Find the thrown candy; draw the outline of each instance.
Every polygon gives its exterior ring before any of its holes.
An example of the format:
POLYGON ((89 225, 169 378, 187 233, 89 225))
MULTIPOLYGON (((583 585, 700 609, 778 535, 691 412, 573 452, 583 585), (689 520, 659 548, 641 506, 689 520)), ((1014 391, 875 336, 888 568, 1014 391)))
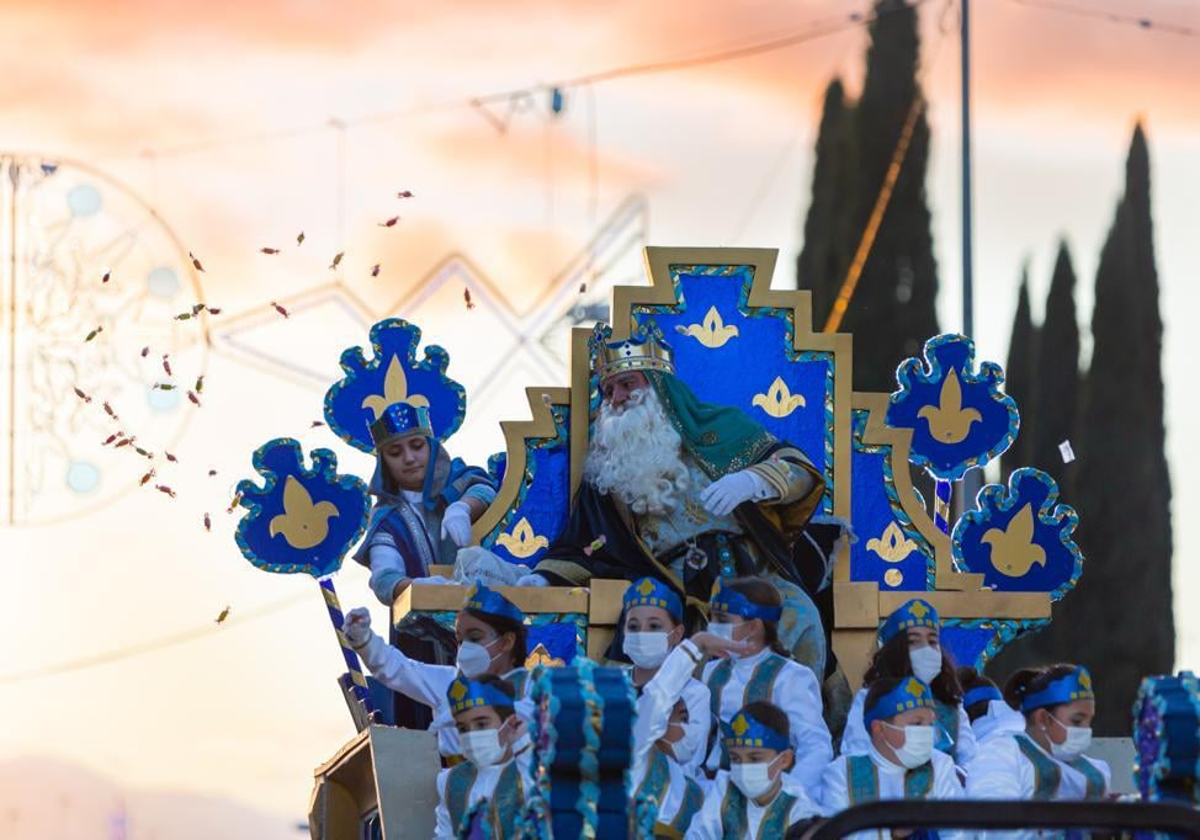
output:
POLYGON ((175 320, 183 321, 191 319, 193 317, 190 312, 186 312, 173 316, 175 320))
POLYGON ((171 367, 169 362, 169 358, 167 354, 164 354, 162 358, 162 365, 164 370, 168 376, 172 375, 171 367))
POLYGON ((155 389, 165 391, 170 391, 175 390, 176 386, 174 384, 166 383, 156 383, 152 388, 153 391, 155 389))
POLYGON ((108 283, 111 276, 111 272, 107 271, 102 275, 102 283, 108 283))
POLYGON ((197 393, 201 393, 203 391, 203 387, 204 375, 200 375, 197 379, 194 388, 197 393))
POLYGON ((1076 456, 1069 440, 1067 440, 1060 443, 1058 447, 1062 460, 1064 464, 1070 463, 1074 461, 1076 456))
POLYGON ((408 190, 404 190, 397 193, 397 197, 402 199, 407 198, 413 198, 413 193, 408 190))
POLYGON ((130 445, 134 442, 135 438, 133 437, 128 437, 122 439, 115 444, 114 448, 120 448, 125 446, 130 445))
POLYGON ((206 512, 203 516, 203 520, 204 526, 206 531, 211 531, 211 519, 210 514, 206 512))
POLYGON ((342 260, 345 252, 338 252, 333 259, 333 260, 329 267, 332 270, 337 268, 342 260))
POLYGON ((290 317, 289 311, 276 302, 272 300, 271 304, 276 311, 281 315, 286 318, 290 317))
POLYGON ((156 473, 154 469, 152 469, 142 477, 139 483, 139 486, 144 486, 155 477, 156 473))
POLYGON ((393 227, 400 221, 401 217, 397 216, 388 219, 384 222, 379 224, 379 226, 388 227, 393 227))
POLYGON ((296 237, 296 242, 298 246, 303 244, 305 240, 305 234, 302 230, 296 237))
POLYGON ((74 387, 74 391, 77 396, 86 403, 90 403, 93 399, 78 387, 74 387))
POLYGON ((116 433, 111 435, 102 442, 101 446, 106 446, 110 444, 118 438, 124 436, 120 433, 116 433))
POLYGON ((464 289, 464 298, 466 305, 468 309, 473 309, 475 305, 471 298, 470 289, 464 289))
POLYGON ((596 551, 600 549, 607 543, 606 536, 602 535, 595 540, 583 549, 585 555, 590 556, 596 551))
POLYGON ((375 264, 371 270, 371 276, 376 277, 380 274, 381 264, 375 264))
POLYGON ((230 505, 225 512, 228 514, 232 514, 234 510, 240 503, 242 499, 242 495, 238 492, 233 498, 230 505))
POLYGON ((145 346, 142 350, 140 356, 145 359, 148 355, 150 350, 149 346, 145 346))
POLYGON ((582 282, 579 287, 579 294, 584 294, 587 290, 587 282, 582 282))
POLYGON ((176 498, 176 493, 169 486, 163 485, 155 485, 155 489, 156 489, 160 492, 165 494, 172 498, 176 498))
POLYGON ((280 253, 280 249, 268 247, 264 247, 260 249, 260 253, 268 255, 276 255, 280 253))
POLYGON ((214 623, 221 624, 226 620, 230 613, 230 607, 226 606, 219 614, 214 623))
POLYGON ((98 326, 90 332, 89 332, 85 339, 85 343, 91 341, 103 331, 103 326, 98 326))
POLYGON ((133 447, 137 453, 142 456, 148 459, 152 460, 154 456, 152 453, 138 446, 133 447))
POLYGON ((326 425, 323 421, 312 421, 310 428, 315 428, 322 427, 326 425))
POLYGON ((166 459, 170 462, 174 463, 178 461, 177 457, 172 454, 168 452, 164 452, 166 459))
POLYGON ((222 310, 219 308, 206 307, 207 312, 211 315, 219 315, 222 310))
POLYGON ((103 404, 104 411, 114 420, 119 420, 119 418, 115 412, 106 400, 103 404))
POLYGON ((193 253, 189 251, 188 255, 194 267, 197 271, 204 272, 204 269, 202 265, 199 260, 195 257, 193 253))
POLYGON ((212 477, 217 475, 217 470, 213 469, 209 469, 208 472, 208 477, 212 477))
POLYGON ((190 390, 187 392, 187 396, 190 402, 197 406, 201 406, 200 400, 198 398, 195 393, 190 390))

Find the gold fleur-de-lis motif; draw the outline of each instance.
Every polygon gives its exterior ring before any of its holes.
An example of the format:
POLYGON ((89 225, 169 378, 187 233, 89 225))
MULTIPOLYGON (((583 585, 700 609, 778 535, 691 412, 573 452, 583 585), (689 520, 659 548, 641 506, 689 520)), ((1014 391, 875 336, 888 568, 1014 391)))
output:
POLYGON ((756 394, 752 400, 752 405, 759 407, 768 415, 775 418, 784 418, 790 415, 798 408, 807 406, 804 396, 800 394, 793 395, 781 377, 776 377, 768 390, 765 394, 756 394))
POLYGON ((732 325, 726 326, 716 305, 710 307, 701 323, 686 326, 676 325, 676 332, 693 337, 704 346, 713 349, 721 347, 731 339, 739 335, 739 327, 732 325))
POLYGON ((910 696, 921 698, 924 690, 920 682, 913 678, 910 678, 905 689, 910 696))
POLYGON ((468 690, 466 682, 460 678, 454 681, 449 693, 452 699, 456 702, 461 702, 468 690))
POLYGON ((548 547, 549 541, 546 537, 536 535, 527 518, 522 517, 515 525, 510 533, 502 533, 496 538, 496 543, 503 547, 513 556, 519 559, 524 559, 531 556, 541 549, 548 547))
POLYGON ((1026 503, 1012 519, 1006 529, 993 528, 984 533, 981 542, 991 546, 991 563, 997 572, 1007 577, 1020 578, 1027 574, 1034 564, 1045 566, 1047 562, 1044 549, 1033 542, 1034 525, 1031 504, 1026 503))
POLYGON ((869 539, 866 544, 866 550, 875 552, 884 562, 896 563, 905 559, 908 555, 917 550, 917 545, 913 540, 906 538, 898 524, 894 521, 889 523, 879 538, 869 539))
POLYGON ((417 394, 410 395, 408 391, 407 378, 404 369, 397 356, 393 355, 385 374, 383 394, 379 395, 370 395, 363 399, 361 408, 371 408, 377 420, 389 406, 397 403, 406 402, 416 407, 429 408, 429 401, 425 396, 417 394))
POLYGON ((528 671, 538 666, 556 668, 565 666, 564 659, 553 657, 549 652, 547 648, 542 643, 538 643, 525 659, 524 666, 528 671))
POLYGON ((292 548, 303 550, 312 548, 322 543, 328 535, 329 527, 328 520, 339 515, 338 509, 332 502, 326 501, 314 503, 308 491, 294 476, 288 475, 285 482, 283 496, 284 513, 274 516, 269 523, 270 536, 281 534, 292 548))
POLYGON ((738 737, 742 737, 750 727, 743 714, 740 713, 731 724, 731 728, 738 737))
POLYGON ((919 410, 918 417, 926 419, 929 425, 930 434, 938 441, 945 444, 957 444, 966 439, 972 423, 983 421, 980 412, 973 408, 962 408, 962 388, 955 371, 952 367, 944 380, 940 393, 938 406, 926 405, 919 410))

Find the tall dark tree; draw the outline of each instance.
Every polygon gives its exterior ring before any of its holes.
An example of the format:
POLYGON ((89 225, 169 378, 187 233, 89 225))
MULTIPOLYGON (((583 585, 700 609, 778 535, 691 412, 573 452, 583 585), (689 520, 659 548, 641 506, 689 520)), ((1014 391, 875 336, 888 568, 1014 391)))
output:
POLYGON ((1144 131, 1136 127, 1126 165, 1126 188, 1103 249, 1097 273, 1092 325, 1093 351, 1074 438, 1079 467, 1073 500, 1082 520, 1076 535, 1087 557, 1079 587, 1055 607, 1052 627, 996 663, 995 674, 1025 657, 1082 662, 1092 670, 1099 701, 1095 728, 1101 735, 1129 734, 1131 707, 1143 676, 1170 672, 1174 659, 1171 565, 1173 547, 1170 514, 1170 479, 1164 451, 1163 388, 1161 369, 1162 330, 1151 218, 1149 159, 1144 131))
POLYGON ((1080 339, 1075 306, 1074 291, 1076 280, 1068 247, 1064 240, 1060 244, 1046 304, 1036 361, 1038 373, 1033 410, 1033 422, 1029 463, 1054 477, 1068 500, 1073 498, 1074 463, 1064 463, 1059 446, 1074 434, 1081 381, 1079 370, 1080 339))
POLYGON ((804 227, 804 244, 797 261, 797 288, 812 290, 813 329, 822 329, 846 272, 850 257, 846 242, 848 235, 848 206, 851 196, 849 186, 854 176, 850 129, 851 104, 847 102, 841 80, 835 78, 826 89, 821 120, 817 140, 811 192, 812 196, 804 227))
POLYGON ((1029 465, 1032 446, 1033 405, 1036 388, 1034 361, 1037 353, 1038 331, 1032 321, 1028 289, 1028 268, 1022 271, 1005 370, 1005 392, 1015 400, 1021 419, 1020 433, 1013 445, 1001 458, 1002 481, 1006 481, 1009 474, 1018 467, 1029 465))

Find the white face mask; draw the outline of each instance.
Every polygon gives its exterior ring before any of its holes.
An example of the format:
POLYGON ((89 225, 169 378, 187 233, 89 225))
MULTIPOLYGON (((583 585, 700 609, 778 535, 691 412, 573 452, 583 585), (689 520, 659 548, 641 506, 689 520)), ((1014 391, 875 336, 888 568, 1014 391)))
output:
POLYGON ((1051 714, 1051 719, 1066 731, 1066 737, 1063 743, 1059 744, 1048 738, 1050 744, 1052 757, 1069 761, 1078 757, 1090 747, 1092 738, 1092 729, 1088 727, 1081 727, 1067 726, 1051 714))
POLYGON ((456 666, 461 673, 468 678, 474 678, 486 672, 494 658, 489 652, 488 647, 471 641, 465 641, 460 644, 456 658, 456 666))
POLYGON ((491 766, 498 763, 503 759, 505 748, 499 743, 499 729, 489 729, 471 731, 459 734, 460 744, 464 755, 471 763, 480 768, 491 766))
POLYGON ((669 652, 668 632, 626 632, 622 646, 624 652, 636 666, 649 669, 658 668, 665 659, 669 652))
POLYGON ((731 764, 730 771, 730 779, 740 792, 749 799, 757 799, 766 794, 774 781, 769 773, 774 761, 770 762, 731 764))
POLYGON ((930 646, 926 646, 909 650, 909 656, 914 676, 928 685, 941 673, 943 659, 941 649, 930 646))
POLYGON ((884 722, 886 726, 892 729, 903 729, 905 736, 905 743, 900 748, 893 748, 897 759, 906 769, 913 769, 930 761, 934 748, 934 727, 930 725, 912 725, 901 727, 884 722))
POLYGON ((710 621, 707 626, 707 631, 717 637, 727 641, 733 641, 733 632, 736 625, 726 622, 720 622, 710 621))

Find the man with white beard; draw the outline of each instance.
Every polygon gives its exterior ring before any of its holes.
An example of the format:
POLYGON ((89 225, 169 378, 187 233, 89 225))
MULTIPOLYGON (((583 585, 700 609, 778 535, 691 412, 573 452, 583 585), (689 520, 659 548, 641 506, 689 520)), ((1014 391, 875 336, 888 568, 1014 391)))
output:
POLYGON ((593 341, 603 399, 592 430, 584 473, 566 528, 522 585, 586 586, 592 577, 635 580, 650 575, 672 585, 684 598, 692 630, 707 619, 709 600, 715 581, 754 575, 770 579, 784 596, 784 617, 779 626, 781 643, 821 679, 833 670, 832 656, 827 656, 832 603, 828 591, 829 567, 844 529, 842 523, 812 521, 826 487, 822 476, 800 449, 779 441, 741 409, 701 402, 675 374, 670 348, 652 328, 622 342, 593 341), (825 622, 814 600, 829 602, 825 622))

